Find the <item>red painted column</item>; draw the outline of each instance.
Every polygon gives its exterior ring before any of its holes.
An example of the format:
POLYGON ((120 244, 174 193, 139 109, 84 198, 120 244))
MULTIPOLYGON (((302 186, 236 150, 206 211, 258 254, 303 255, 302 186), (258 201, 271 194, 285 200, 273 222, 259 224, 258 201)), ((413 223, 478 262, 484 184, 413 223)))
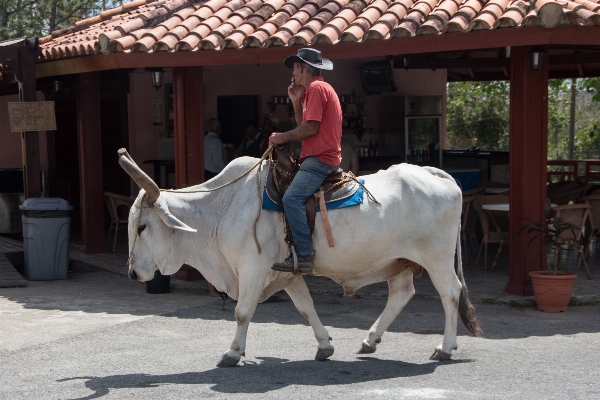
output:
MULTIPOLYGON (((184 67, 180 68, 173 68, 173 90, 174 134, 176 187, 181 188, 198 184, 204 182, 204 128, 202 67, 184 67)), ((176 275, 177 279, 189 281, 204 279, 200 273, 188 265, 183 265, 176 275)))
POLYGON ((204 127, 203 104, 203 82, 202 67, 187 67, 185 70, 185 80, 186 84, 185 88, 186 126, 186 142, 187 172, 187 185, 195 185, 204 182, 204 127))
POLYGON ((204 127, 203 106, 202 67, 184 67, 180 68, 173 68, 173 72, 174 126, 175 165, 176 183, 177 188, 189 186, 204 182, 204 127))
POLYGON ((529 237, 524 234, 517 238, 517 233, 526 218, 540 222, 543 218, 543 208, 547 195, 546 181, 547 169, 548 74, 548 50, 545 51, 541 71, 533 71, 531 67, 530 46, 511 48, 510 96, 510 233, 509 281, 505 289, 507 293, 525 296, 533 295, 529 271, 543 270, 546 257, 546 250, 541 240, 534 240, 528 247, 529 237))
POLYGON ((99 83, 99 72, 94 72, 79 74, 77 78, 77 117, 79 164, 81 211, 81 227, 82 243, 86 253, 106 252, 104 225, 104 204, 101 129, 99 83))
POLYGON ((172 72, 173 86, 173 102, 174 124, 175 182, 176 188, 180 188, 184 187, 187 180, 186 143, 185 120, 185 102, 184 97, 185 91, 184 68, 173 68, 172 72))

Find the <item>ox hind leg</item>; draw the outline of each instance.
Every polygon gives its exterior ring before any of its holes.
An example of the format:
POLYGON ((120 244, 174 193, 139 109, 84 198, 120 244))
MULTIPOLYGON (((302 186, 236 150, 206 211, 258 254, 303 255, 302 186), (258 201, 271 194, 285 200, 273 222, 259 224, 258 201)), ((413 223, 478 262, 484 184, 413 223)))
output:
MULTIPOLYGON (((254 314, 263 290, 263 285, 269 270, 265 270, 265 274, 251 273, 247 273, 247 271, 240 272, 239 283, 240 288, 238 301, 235 310, 235 316, 237 324, 237 328, 235 336, 230 348, 222 357, 216 367, 233 367, 238 363, 242 356, 245 356, 246 338, 250 321, 254 314)), ((247 269, 252 270, 252 268, 247 269)))
POLYGON ((442 343, 438 345, 430 359, 435 360, 447 360, 451 358, 451 351, 457 349, 457 325, 459 298, 462 288, 462 286, 456 275, 453 265, 452 257, 449 264, 447 260, 443 261, 439 260, 436 264, 429 264, 437 266, 434 268, 426 268, 433 283, 440 296, 445 314, 445 322, 444 335, 442 343))
POLYGON ((384 333, 414 295, 415 291, 413 284, 413 273, 409 268, 393 278, 388 279, 389 293, 388 300, 384 310, 377 320, 370 329, 367 338, 362 342, 362 346, 358 354, 375 353, 377 344, 381 343, 381 338, 384 333))
POLYGON ((325 328, 322 324, 317 314, 311 297, 309 291, 303 278, 299 277, 293 284, 285 289, 300 313, 302 315, 307 319, 313 329, 316 338, 318 343, 318 350, 314 360, 321 361, 328 359, 334 352, 334 348, 330 343, 331 338, 325 328))

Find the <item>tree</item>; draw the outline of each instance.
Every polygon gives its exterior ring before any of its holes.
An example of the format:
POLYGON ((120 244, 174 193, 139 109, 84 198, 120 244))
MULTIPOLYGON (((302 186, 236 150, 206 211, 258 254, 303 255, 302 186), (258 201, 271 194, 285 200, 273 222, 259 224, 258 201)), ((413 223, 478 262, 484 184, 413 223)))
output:
POLYGON ((116 7, 122 4, 122 0, 0 0, 0 40, 26 36, 35 37, 43 37, 56 30, 72 26, 76 21, 99 14, 103 9, 116 7))
MULTIPOLYGON (((509 112, 509 83, 505 81, 499 82, 456 82, 447 84, 447 123, 448 145, 449 149, 464 149, 473 146, 486 150, 508 150, 509 112)), ((600 104, 600 78, 579 78, 581 79, 550 80, 548 87, 548 159, 567 159, 569 155, 569 127, 571 123, 571 104, 575 104, 574 113, 573 158, 599 158, 600 136, 600 123, 598 119, 600 104)))
POLYGON ((449 148, 460 149, 465 149, 472 146, 478 147, 483 150, 508 150, 509 114, 509 83, 505 81, 494 81, 492 82, 456 82, 447 84, 447 122, 448 144, 449 148))

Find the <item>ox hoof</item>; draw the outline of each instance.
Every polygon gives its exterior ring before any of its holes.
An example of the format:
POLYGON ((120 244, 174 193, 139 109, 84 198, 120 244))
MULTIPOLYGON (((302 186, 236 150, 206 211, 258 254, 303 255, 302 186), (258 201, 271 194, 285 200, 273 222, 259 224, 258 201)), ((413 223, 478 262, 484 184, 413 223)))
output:
MULTIPOLYGON (((363 341, 362 344, 361 348, 358 350, 357 354, 368 354, 375 353, 376 351, 376 345, 371 346, 365 341, 363 341)), ((379 343, 380 341, 376 342, 379 343)))
POLYGON ((318 349, 318 351, 315 357, 316 362, 317 361, 322 361, 326 360, 333 355, 334 352, 334 348, 332 347, 333 348, 318 349))
POLYGON ((442 361, 446 361, 451 359, 451 353, 442 351, 441 349, 436 349, 430 358, 430 360, 442 361))
POLYGON ((217 363, 217 367, 221 368, 225 368, 232 367, 236 366, 240 359, 239 357, 237 358, 229 356, 225 353, 222 357, 222 358, 218 364, 217 363))

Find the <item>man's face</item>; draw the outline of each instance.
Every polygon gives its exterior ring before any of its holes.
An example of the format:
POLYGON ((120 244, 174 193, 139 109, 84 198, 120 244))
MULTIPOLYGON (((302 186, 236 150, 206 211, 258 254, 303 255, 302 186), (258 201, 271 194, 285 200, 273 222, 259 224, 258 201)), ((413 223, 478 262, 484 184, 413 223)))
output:
POLYGON ((296 85, 297 84, 302 84, 304 75, 305 74, 305 70, 302 65, 303 64, 298 63, 294 63, 293 68, 293 70, 292 74, 296 85))

